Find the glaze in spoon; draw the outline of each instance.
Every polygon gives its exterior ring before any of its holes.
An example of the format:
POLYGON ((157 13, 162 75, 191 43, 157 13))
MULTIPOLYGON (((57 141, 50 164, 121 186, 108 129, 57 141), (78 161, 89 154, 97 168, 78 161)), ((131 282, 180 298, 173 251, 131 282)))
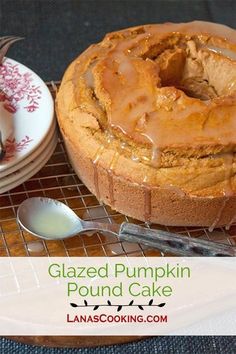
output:
POLYGON ((161 251, 183 256, 236 256, 236 251, 235 247, 229 245, 180 235, 161 230, 154 230, 134 224, 123 222, 121 225, 115 224, 102 223, 93 221, 85 221, 79 218, 68 206, 61 202, 49 198, 39 197, 35 197, 24 200, 19 207, 17 213, 17 218, 19 223, 25 230, 38 237, 47 240, 57 240, 64 239, 75 236, 79 233, 90 231, 94 231, 109 232, 114 234, 122 241, 138 243, 143 244, 151 248, 156 248, 161 251))

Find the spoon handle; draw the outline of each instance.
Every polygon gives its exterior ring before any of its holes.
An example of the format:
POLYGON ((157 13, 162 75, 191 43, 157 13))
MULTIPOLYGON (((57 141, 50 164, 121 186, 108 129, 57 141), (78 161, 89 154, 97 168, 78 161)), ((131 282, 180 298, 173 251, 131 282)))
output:
POLYGON ((236 248, 232 246, 226 244, 205 240, 183 236, 161 230, 155 230, 147 228, 142 227, 134 224, 124 222, 121 225, 119 232, 119 237, 121 240, 135 243, 139 243, 155 248, 159 249, 161 251, 183 256, 197 256, 195 257, 203 256, 207 257, 218 256, 229 256, 231 257, 236 256, 236 248))

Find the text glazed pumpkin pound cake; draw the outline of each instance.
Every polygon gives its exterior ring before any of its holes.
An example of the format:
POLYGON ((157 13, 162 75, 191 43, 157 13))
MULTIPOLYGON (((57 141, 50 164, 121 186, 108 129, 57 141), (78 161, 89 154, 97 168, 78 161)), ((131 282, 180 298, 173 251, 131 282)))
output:
POLYGON ((189 23, 175 24, 171 23, 141 26, 107 34, 102 42, 91 46, 70 65, 65 74, 57 98, 57 110, 59 123, 73 167, 87 187, 101 201, 122 213, 140 220, 170 225, 195 226, 230 226, 236 217, 235 149, 236 145, 236 31, 222 25, 196 21, 189 23))

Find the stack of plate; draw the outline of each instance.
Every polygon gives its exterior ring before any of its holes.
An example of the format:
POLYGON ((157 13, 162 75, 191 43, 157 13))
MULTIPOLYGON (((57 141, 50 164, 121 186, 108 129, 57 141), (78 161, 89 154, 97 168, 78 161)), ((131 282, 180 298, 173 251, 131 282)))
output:
POLYGON ((57 139, 56 122, 54 116, 54 109, 53 100, 47 87, 41 79, 33 72, 21 64, 11 59, 6 58, 0 68, 0 129, 1 135, 6 152, 5 156, 0 162, 0 193, 3 193, 19 185, 34 175, 44 166, 51 156, 57 144, 57 139))

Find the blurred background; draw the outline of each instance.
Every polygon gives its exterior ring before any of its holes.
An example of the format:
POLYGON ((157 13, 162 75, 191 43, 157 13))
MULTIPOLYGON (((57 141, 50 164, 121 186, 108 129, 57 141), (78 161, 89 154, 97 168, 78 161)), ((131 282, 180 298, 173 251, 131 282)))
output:
POLYGON ((196 19, 217 22, 236 27, 236 0, 211 0, 207 1, 201 0, 0 0, 0 34, 24 36, 25 40, 16 44, 10 50, 8 55, 28 66, 35 71, 45 80, 60 80, 65 69, 72 60, 92 43, 100 41, 106 33, 112 31, 135 25, 152 23, 173 22, 184 22, 196 19))

